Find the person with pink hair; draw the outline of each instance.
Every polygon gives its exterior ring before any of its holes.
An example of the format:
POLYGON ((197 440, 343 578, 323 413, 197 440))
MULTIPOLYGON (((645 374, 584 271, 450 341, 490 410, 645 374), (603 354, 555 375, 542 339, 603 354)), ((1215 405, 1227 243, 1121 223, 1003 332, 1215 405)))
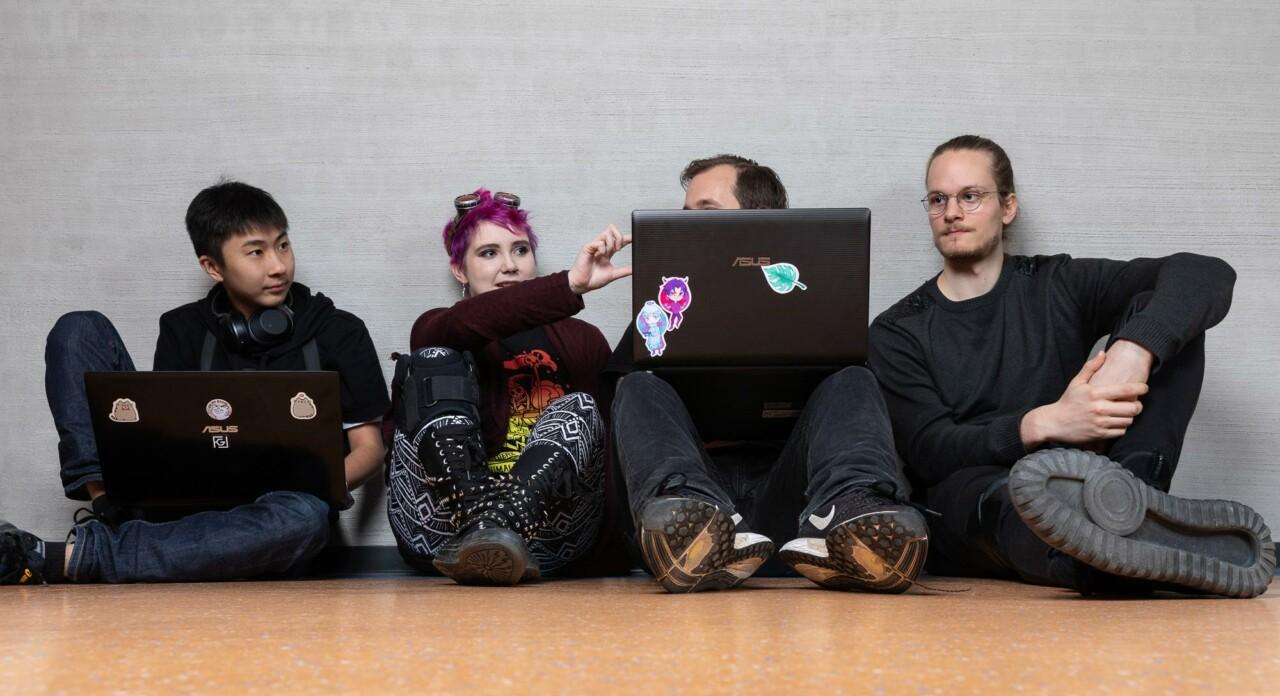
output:
POLYGON ((631 274, 630 267, 614 267, 612 257, 632 240, 611 225, 583 246, 569 269, 539 277, 536 259, 538 240, 516 195, 482 189, 455 199, 456 214, 443 226, 442 237, 451 273, 461 287, 462 298, 452 306, 428 310, 417 319, 411 332, 412 355, 401 359, 393 385, 395 423, 388 474, 388 515, 403 558, 419 570, 437 569, 461 584, 511 585, 554 571, 578 573, 600 571, 603 555, 622 553, 622 546, 599 538, 613 501, 606 501, 605 424, 610 396, 600 377, 611 350, 599 329, 574 317, 584 306, 583 295, 631 274))

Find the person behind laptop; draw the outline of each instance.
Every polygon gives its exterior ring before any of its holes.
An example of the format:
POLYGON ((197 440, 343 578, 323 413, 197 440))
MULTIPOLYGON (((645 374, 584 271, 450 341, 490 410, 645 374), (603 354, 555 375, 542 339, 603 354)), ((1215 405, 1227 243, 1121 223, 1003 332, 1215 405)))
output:
MULTIPOLYGON (((49 335, 46 347, 46 393, 60 440, 61 477, 66 495, 73 499, 92 499, 95 514, 78 521, 64 544, 43 541, 0 521, 0 583, 193 581, 246 578, 294 570, 326 546, 330 527, 330 505, 310 494, 285 491, 267 493, 252 502, 224 511, 205 511, 161 523, 121 518, 120 510, 110 503, 111 491, 102 479, 83 379, 84 372, 134 370, 134 364, 114 326, 101 312, 85 311, 62 315, 49 335)), ((339 372, 346 447, 345 470, 349 490, 355 488, 377 471, 384 454, 378 424, 388 405, 386 386, 370 336, 360 319, 294 280, 295 262, 286 215, 269 193, 243 183, 226 181, 200 191, 188 208, 185 223, 201 267, 216 284, 204 298, 162 314, 154 361, 155 370, 330 370, 339 372)))
MULTIPOLYGON (((827 588, 889 592, 903 592, 916 578, 927 550, 927 527, 921 513, 901 500, 890 424, 880 392, 868 369, 850 366, 825 379, 812 394, 787 442, 703 443, 681 398, 671 386, 651 373, 634 371, 632 327, 628 329, 611 358, 609 372, 622 375, 614 398, 612 426, 615 445, 645 565, 667 592, 677 593, 736 587, 771 557, 775 541, 784 542, 781 559, 815 582, 827 588)), ((721 155, 691 162, 681 175, 686 209, 786 208, 786 191, 774 170, 737 155, 721 155)), ((768 572, 786 572, 779 564, 768 572)))
POLYGON ((517 196, 480 189, 455 199, 456 214, 445 224, 442 235, 451 273, 462 288, 462 298, 450 307, 427 310, 413 323, 410 340, 413 374, 396 375, 396 425, 388 474, 388 515, 399 549, 408 563, 424 571, 433 566, 459 583, 509 585, 566 567, 594 549, 605 513, 605 428, 600 411, 610 403, 600 377, 610 349, 599 329, 573 316, 584 308, 583 295, 630 274, 630 268, 613 267, 611 258, 631 241, 611 225, 582 247, 569 270, 537 276, 537 239, 517 196), (399 398, 405 385, 417 390, 416 397, 399 398))
POLYGON ((930 571, 944 574, 1006 576, 1098 594, 1170 588, 1247 596, 1264 591, 1274 568, 1274 551, 1260 516, 1237 502, 1180 500, 1167 495, 1203 381, 1205 332, 1228 314, 1235 277, 1233 269, 1220 259, 1185 253, 1129 261, 1005 255, 1003 235, 1020 210, 1011 163, 1003 148, 987 138, 965 134, 939 145, 928 160, 924 204, 943 271, 875 318, 870 329, 871 364, 888 402, 899 450, 922 501, 942 515, 931 520, 930 571), (1256 577, 1233 588, 1229 579, 1249 575, 1231 569, 1253 565, 1256 577), (1096 340, 1110 333, 1107 349, 1089 357, 1096 340))

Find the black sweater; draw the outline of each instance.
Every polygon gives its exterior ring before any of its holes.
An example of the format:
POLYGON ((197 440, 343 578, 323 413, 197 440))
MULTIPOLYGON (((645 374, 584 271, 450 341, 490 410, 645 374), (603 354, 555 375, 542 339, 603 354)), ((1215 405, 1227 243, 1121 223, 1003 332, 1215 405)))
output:
POLYGON ((1085 362, 1094 343, 1114 329, 1138 293, 1152 292, 1144 307, 1110 337, 1135 342, 1154 353, 1153 372, 1191 340, 1222 320, 1229 308, 1236 273, 1220 259, 1184 253, 1163 258, 1134 260, 1074 259, 1066 255, 1029 257, 1007 256, 995 287, 983 296, 959 302, 948 301, 933 278, 881 314, 870 326, 870 365, 884 391, 899 453, 916 484, 934 485, 961 468, 986 465, 1010 466, 1027 453, 1021 441, 1020 421, 1029 410, 1056 401, 1085 362))

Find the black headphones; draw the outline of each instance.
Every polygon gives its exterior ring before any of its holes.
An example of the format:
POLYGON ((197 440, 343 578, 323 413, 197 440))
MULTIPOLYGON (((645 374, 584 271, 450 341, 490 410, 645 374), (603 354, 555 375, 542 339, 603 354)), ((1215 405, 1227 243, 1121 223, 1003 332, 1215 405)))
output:
POLYGON ((291 337, 294 330, 294 315, 291 309, 293 299, 291 288, 284 303, 278 306, 260 309, 247 319, 230 307, 230 303, 224 287, 212 297, 211 308, 224 330, 224 336, 230 343, 235 352, 243 354, 263 351, 284 343, 291 337), (220 300, 226 308, 219 308, 220 300))

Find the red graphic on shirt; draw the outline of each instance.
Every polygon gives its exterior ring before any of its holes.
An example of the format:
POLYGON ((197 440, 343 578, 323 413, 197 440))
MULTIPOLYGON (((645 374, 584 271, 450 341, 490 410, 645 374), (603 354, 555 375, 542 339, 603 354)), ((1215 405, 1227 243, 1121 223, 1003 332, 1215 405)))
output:
POLYGON ((500 473, 509 472, 523 450, 533 426, 547 405, 566 394, 564 386, 555 380, 559 367, 547 351, 534 349, 518 354, 503 362, 503 368, 508 374, 508 391, 510 402, 510 414, 507 433, 502 449, 487 462, 491 470, 500 473))
POLYGON ((517 355, 503 363, 504 369, 514 372, 509 378, 508 385, 512 415, 533 413, 540 414, 551 402, 565 395, 563 387, 554 381, 554 376, 558 371, 558 366, 547 352, 539 349, 536 349, 517 355))

